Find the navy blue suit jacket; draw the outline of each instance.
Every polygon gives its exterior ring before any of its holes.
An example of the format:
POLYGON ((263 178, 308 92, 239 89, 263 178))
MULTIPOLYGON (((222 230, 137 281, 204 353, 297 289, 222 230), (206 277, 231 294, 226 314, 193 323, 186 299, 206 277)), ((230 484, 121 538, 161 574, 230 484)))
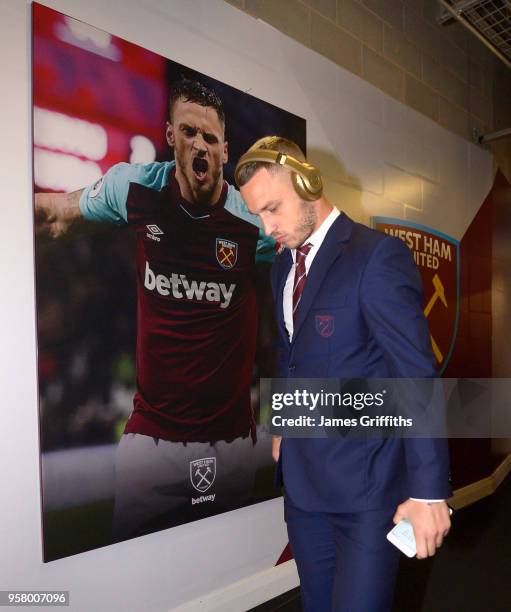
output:
MULTIPOLYGON (((271 278, 278 323, 278 376, 282 378, 413 378, 436 376, 428 328, 422 309, 423 296, 420 276, 408 247, 401 241, 356 223, 342 212, 329 230, 310 267, 299 307, 291 344, 286 331, 283 316, 283 289, 292 264, 291 252, 287 249, 278 256, 272 268, 271 278), (327 316, 334 328, 331 335, 321 335, 317 317, 327 316)), ((276 475, 277 482, 283 483, 288 501, 296 507, 313 512, 356 512, 394 507, 409 497, 433 499, 446 498, 451 495, 447 441, 440 439, 368 438, 283 439, 276 475)))

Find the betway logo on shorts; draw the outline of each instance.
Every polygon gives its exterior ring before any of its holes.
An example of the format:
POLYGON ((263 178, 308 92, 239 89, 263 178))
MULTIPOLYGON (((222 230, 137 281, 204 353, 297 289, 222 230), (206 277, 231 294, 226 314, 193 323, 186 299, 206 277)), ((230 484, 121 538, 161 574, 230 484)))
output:
POLYGON ((220 308, 224 309, 228 307, 233 296, 236 284, 227 285, 222 283, 208 282, 204 281, 190 280, 183 274, 172 273, 168 276, 160 274, 156 274, 151 269, 148 262, 146 261, 144 285, 147 290, 154 291, 163 296, 171 296, 175 299, 181 300, 184 299, 197 302, 208 302, 220 305, 220 308))
POLYGON ((216 494, 209 494, 211 495, 204 496, 204 495, 197 498, 191 498, 191 504, 193 505, 206 502, 212 502, 215 500, 216 494))

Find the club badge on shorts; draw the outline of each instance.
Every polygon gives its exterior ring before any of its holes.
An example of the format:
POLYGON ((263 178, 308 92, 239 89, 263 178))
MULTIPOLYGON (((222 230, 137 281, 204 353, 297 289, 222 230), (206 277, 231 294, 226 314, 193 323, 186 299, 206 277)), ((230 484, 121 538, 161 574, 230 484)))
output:
POLYGON ((333 333, 335 329, 335 318, 331 315, 316 315, 315 320, 315 325, 317 333, 321 336, 325 338, 330 337, 333 333))
POLYGON ((204 458, 190 461, 190 479, 193 486, 196 490, 202 493, 208 490, 212 485, 215 479, 216 473, 216 457, 211 457, 209 458, 204 458))
POLYGON ((229 240, 221 238, 216 238, 216 258, 221 267, 227 270, 232 268, 236 265, 238 250, 238 244, 229 240))

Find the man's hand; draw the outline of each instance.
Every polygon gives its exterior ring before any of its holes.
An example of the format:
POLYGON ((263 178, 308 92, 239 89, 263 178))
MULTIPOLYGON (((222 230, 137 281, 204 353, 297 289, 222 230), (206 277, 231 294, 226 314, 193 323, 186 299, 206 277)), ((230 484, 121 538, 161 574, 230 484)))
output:
POLYGON ((397 510, 393 518, 393 522, 397 524, 403 519, 407 519, 412 525, 416 542, 417 558, 422 559, 435 554, 437 548, 441 546, 443 539, 449 531, 451 523, 450 519, 448 505, 444 502, 438 502, 428 503, 409 499, 398 506, 397 510))
POLYGON ((278 462, 280 454, 280 447, 282 438, 279 436, 274 436, 272 439, 272 456, 275 462, 278 462))
POLYGON ((68 233, 72 225, 82 217, 79 207, 79 201, 82 190, 69 193, 39 193, 35 194, 35 229, 37 235, 46 235, 52 238, 59 238, 68 233))

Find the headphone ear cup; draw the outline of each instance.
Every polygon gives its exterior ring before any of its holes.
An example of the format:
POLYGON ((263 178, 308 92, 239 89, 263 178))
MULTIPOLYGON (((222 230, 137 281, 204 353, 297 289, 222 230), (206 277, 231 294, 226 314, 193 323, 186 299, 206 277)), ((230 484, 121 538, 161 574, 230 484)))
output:
POLYGON ((300 175, 295 172, 292 172, 292 182, 295 190, 302 200, 303 199, 309 201, 311 200, 311 196, 306 188, 305 183, 303 179, 300 175))
POLYGON ((297 193, 302 199, 309 201, 315 201, 321 197, 323 188, 321 177, 316 171, 311 178, 313 179, 313 186, 309 186, 308 182, 296 172, 292 172, 292 182, 297 193))

